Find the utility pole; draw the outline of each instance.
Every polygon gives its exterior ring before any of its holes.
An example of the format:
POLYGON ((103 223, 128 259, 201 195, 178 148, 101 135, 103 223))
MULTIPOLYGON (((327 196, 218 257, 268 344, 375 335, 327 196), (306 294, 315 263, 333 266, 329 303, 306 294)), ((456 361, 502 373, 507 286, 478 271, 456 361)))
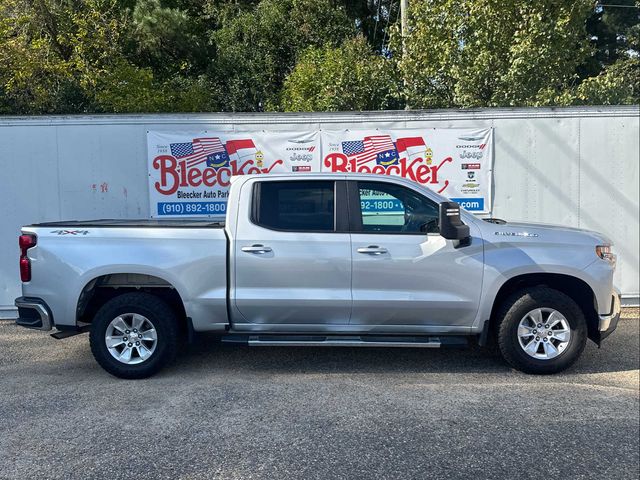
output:
MULTIPOLYGON (((402 54, 404 57, 405 51, 405 40, 408 35, 408 8, 409 0, 400 0, 400 8, 401 26, 402 48, 402 54)), ((409 110, 410 108, 408 100, 406 97, 406 87, 407 83, 406 78, 403 78, 403 84, 405 88, 405 110, 409 110)))
POLYGON ((400 0, 400 5, 401 27, 401 33, 403 40, 404 44, 404 38, 408 35, 407 26, 408 6, 409 0, 400 0))

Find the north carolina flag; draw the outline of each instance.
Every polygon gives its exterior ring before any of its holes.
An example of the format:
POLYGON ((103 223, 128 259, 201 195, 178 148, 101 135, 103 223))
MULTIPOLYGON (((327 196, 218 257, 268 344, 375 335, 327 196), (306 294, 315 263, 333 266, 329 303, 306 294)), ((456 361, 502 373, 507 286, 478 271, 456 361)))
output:
POLYGON ((426 150, 426 145, 422 137, 406 137, 404 138, 398 138, 396 142, 397 151, 400 158, 406 158, 410 159, 415 156, 422 155, 423 157, 426 150))
POLYGON ((231 159, 233 155, 237 156, 238 160, 241 161, 247 160, 251 158, 255 159, 257 149, 254 143, 251 139, 243 139, 239 140, 230 140, 226 142, 226 150, 231 159))

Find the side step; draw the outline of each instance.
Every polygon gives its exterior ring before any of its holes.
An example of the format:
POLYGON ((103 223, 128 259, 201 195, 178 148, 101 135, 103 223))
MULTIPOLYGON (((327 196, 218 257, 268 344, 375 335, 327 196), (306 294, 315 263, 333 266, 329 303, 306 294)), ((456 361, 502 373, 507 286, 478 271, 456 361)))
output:
POLYGON ((367 335, 358 336, 350 335, 332 335, 328 336, 316 335, 255 335, 229 334, 221 338, 222 343, 233 343, 254 346, 314 346, 319 347, 323 346, 332 347, 340 346, 353 347, 393 347, 416 348, 468 347, 467 336, 389 336, 367 335))
POLYGON ((53 333, 49 335, 54 338, 59 340, 67 338, 87 332, 90 330, 91 325, 86 325, 79 327, 74 327, 58 331, 53 333))

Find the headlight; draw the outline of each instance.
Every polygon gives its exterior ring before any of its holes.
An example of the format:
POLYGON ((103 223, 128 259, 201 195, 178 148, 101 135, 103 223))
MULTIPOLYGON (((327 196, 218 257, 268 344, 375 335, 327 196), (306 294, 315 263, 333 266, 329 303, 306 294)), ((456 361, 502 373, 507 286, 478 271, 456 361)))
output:
POLYGON ((611 245, 597 245, 596 248, 596 253, 601 259, 606 260, 613 264, 617 263, 616 262, 616 256, 612 250, 611 245))

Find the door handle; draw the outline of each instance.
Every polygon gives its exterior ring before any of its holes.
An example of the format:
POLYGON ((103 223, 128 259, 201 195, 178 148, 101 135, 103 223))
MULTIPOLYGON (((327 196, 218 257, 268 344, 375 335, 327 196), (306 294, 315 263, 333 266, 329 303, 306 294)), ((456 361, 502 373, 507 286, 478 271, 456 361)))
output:
POLYGON ((371 245, 367 247, 361 247, 357 249, 358 254, 359 253, 373 255, 379 255, 384 254, 389 252, 386 248, 380 247, 376 245, 371 245))
POLYGON ((262 254, 267 253, 272 251, 271 247, 266 246, 259 244, 255 244, 253 245, 240 247, 243 252, 258 254, 262 254))

